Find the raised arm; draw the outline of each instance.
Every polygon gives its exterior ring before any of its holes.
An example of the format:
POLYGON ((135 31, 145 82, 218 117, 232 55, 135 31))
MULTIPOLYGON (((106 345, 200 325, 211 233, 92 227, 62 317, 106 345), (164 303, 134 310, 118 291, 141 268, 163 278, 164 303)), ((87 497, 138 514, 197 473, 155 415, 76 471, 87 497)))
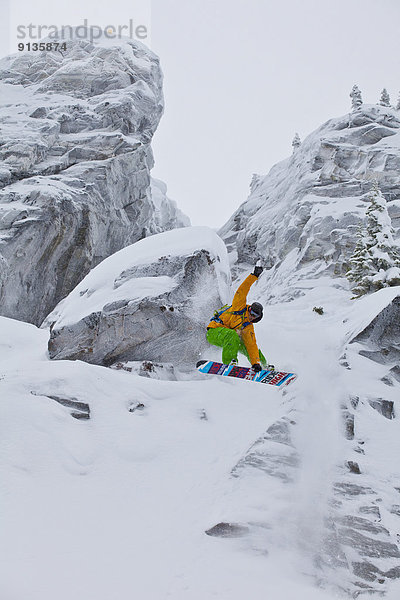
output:
POLYGON ((246 306, 247 300, 247 296, 250 288, 257 279, 258 278, 254 274, 250 274, 242 283, 237 290, 233 298, 232 305, 232 311, 241 310, 246 306))

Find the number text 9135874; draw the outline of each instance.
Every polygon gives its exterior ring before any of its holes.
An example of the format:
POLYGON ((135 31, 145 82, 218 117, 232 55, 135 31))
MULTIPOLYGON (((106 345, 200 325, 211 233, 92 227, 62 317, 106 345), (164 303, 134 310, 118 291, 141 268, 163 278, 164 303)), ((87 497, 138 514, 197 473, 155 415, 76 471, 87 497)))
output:
POLYGON ((32 43, 29 42, 25 43, 18 43, 18 50, 21 51, 67 51, 67 46, 66 42, 61 43, 57 42, 48 42, 32 43))

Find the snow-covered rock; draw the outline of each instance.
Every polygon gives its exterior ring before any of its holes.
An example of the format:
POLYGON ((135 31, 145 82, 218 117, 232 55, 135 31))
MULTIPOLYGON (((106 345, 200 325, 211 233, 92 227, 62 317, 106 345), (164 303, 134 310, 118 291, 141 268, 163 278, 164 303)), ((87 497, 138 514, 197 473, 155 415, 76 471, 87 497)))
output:
POLYGON ((165 361, 177 364, 194 364, 205 344, 205 325, 214 311, 229 300, 230 274, 226 249, 221 239, 211 229, 204 227, 178 229, 146 238, 114 254, 99 265, 56 307, 47 320, 51 325, 51 335, 49 343, 50 357, 58 359, 80 359, 91 363, 110 365, 119 361, 165 361))
POLYGON ((388 209, 398 240, 400 224, 400 116, 397 110, 376 105, 363 105, 359 110, 338 118, 331 119, 307 137, 291 157, 275 165, 265 177, 259 177, 248 198, 221 229, 220 234, 239 263, 253 262, 255 258, 260 258, 266 267, 279 266, 290 254, 291 258, 290 272, 294 273, 303 265, 320 274, 327 272, 334 275, 343 275, 348 268, 348 260, 355 245, 357 226, 364 221, 368 200, 367 193, 371 187, 372 180, 378 179, 380 188, 388 203, 388 209))
POLYGON ((399 363, 400 359, 400 287, 398 286, 387 290, 376 292, 372 297, 368 298, 368 304, 376 310, 377 314, 365 327, 350 340, 350 343, 356 343, 361 345, 360 354, 378 362, 384 364, 390 364, 394 366, 399 363), (388 303, 379 311, 381 301, 388 303))
POLYGON ((93 267, 114 252, 146 236, 176 227, 187 226, 188 220, 167 197, 165 185, 155 180, 151 185, 150 172, 154 162, 150 143, 163 111, 162 74, 157 56, 138 42, 130 41, 108 46, 77 39, 68 42, 66 52, 19 53, 0 60, 0 224, 1 314, 39 324, 61 299, 66 296, 93 267))

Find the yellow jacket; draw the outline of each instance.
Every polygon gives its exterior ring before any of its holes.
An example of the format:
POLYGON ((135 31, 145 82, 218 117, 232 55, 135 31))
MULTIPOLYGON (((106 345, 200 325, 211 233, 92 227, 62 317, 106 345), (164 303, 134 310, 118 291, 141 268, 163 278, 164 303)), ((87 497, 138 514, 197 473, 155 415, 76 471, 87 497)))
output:
POLYGON ((249 311, 250 307, 247 303, 247 296, 251 286, 258 278, 251 273, 241 284, 234 295, 231 308, 222 313, 219 317, 221 323, 211 319, 208 328, 224 327, 236 330, 241 337, 245 345, 250 358, 250 364, 259 363, 259 350, 256 341, 254 327, 249 317, 249 311), (242 314, 231 314, 235 311, 240 311, 246 309, 242 314))

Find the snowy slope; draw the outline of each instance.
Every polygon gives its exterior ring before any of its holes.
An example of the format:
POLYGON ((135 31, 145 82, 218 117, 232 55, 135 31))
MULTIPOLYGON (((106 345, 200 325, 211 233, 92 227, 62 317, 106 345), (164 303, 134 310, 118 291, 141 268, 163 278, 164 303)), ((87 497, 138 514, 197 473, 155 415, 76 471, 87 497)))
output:
MULTIPOLYGON (((192 380, 158 381, 79 362, 49 361, 46 355, 47 331, 2 318, 0 386, 2 401, 2 503, 6 521, 4 536, 8 541, 2 561, 2 596, 14 600, 83 597, 88 600, 141 597, 146 600, 219 598, 226 600, 269 594, 276 600, 299 599, 324 600, 355 589, 350 567, 357 553, 345 535, 341 549, 348 567, 333 563, 326 537, 326 521, 364 517, 359 508, 375 509, 371 523, 377 522, 376 509, 383 529, 373 535, 369 548, 395 543, 395 533, 400 531, 400 517, 390 510, 399 504, 397 462, 386 459, 399 453, 399 420, 388 420, 374 411, 367 399, 385 388, 385 397, 397 406, 399 385, 389 388, 380 382, 388 367, 380 365, 366 371, 365 364, 371 362, 350 350, 347 359, 353 364, 363 361, 364 383, 361 388, 357 370, 345 370, 337 361, 351 337, 369 322, 374 312, 367 298, 361 311, 342 292, 322 283, 294 302, 267 307, 267 320, 257 325, 258 341, 269 359, 284 368, 295 367, 300 379, 283 393, 259 384, 194 374, 192 380), (343 402, 357 392, 359 396, 356 439, 344 439, 343 402), (241 526, 242 537, 213 537, 204 532, 223 522, 241 526), (89 405, 91 419, 74 419, 60 398, 89 405), (355 477, 358 485, 374 490, 372 495, 347 497, 337 485, 353 485, 355 477), (345 461, 357 460, 362 474, 354 476, 345 466, 345 461), (322 317, 309 309, 317 300, 326 310, 322 317), (286 422, 287 434, 278 429, 286 422)), ((400 591, 389 579, 376 586, 394 600, 400 591)), ((372 559, 384 573, 400 563, 398 558, 372 559)), ((381 307, 387 305, 398 290, 382 290, 381 307)), ((264 293, 262 280, 250 296, 257 299, 264 293)), ((218 357, 218 349, 211 349, 207 356, 218 357)))
POLYGON ((147 600, 170 598, 239 598, 269 590, 277 598, 326 598, 322 592, 314 592, 309 583, 275 556, 269 561, 246 541, 218 539, 203 534, 224 511, 233 490, 229 472, 256 436, 279 415, 282 399, 280 395, 255 384, 250 402, 245 402, 246 386, 199 377, 194 381, 160 382, 78 362, 50 362, 46 357, 46 331, 1 317, 1 359, 2 425, 1 448, 3 535, 7 541, 2 553, 1 597, 10 599, 84 598, 88 600, 126 599, 139 596, 147 600), (73 398, 90 405, 90 420, 78 420, 71 417, 68 409, 49 397, 73 398))

